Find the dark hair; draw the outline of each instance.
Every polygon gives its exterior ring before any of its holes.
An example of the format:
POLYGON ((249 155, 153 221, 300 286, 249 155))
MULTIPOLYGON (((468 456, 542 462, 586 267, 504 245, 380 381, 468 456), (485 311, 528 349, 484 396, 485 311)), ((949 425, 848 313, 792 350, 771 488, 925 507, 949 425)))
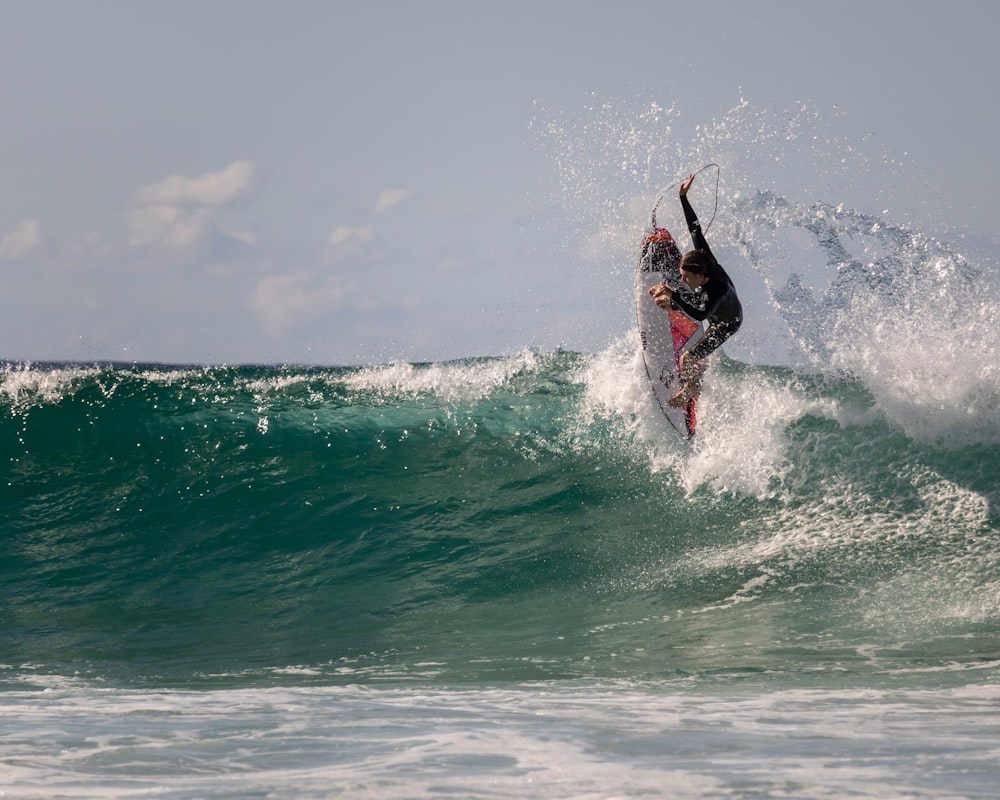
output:
POLYGON ((713 260, 708 254, 701 250, 693 250, 686 253, 682 258, 680 262, 679 267, 691 273, 708 277, 712 275, 714 265, 713 260))

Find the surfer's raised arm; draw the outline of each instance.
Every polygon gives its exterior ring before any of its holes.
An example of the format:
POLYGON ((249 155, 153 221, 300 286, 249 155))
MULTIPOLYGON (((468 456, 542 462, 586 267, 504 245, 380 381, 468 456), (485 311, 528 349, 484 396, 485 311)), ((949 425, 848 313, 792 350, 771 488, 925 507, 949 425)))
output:
POLYGON ((685 215, 686 222, 692 239, 693 249, 705 252, 711 261, 716 261, 705 238, 698 218, 687 198, 687 194, 696 176, 692 175, 682 183, 679 189, 680 202, 685 215))

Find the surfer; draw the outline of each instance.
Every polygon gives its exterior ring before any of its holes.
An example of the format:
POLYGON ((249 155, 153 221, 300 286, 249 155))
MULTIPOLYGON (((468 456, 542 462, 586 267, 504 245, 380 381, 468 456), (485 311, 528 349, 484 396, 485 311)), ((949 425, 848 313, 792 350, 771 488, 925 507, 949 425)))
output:
POLYGON ((682 257, 679 266, 680 276, 684 283, 703 298, 700 306, 694 305, 663 282, 648 289, 658 307, 665 309, 676 308, 699 322, 707 319, 709 324, 701 341, 689 351, 682 354, 679 363, 682 386, 668 402, 674 407, 683 407, 698 393, 700 386, 700 364, 706 357, 717 349, 740 328, 742 321, 742 307, 732 280, 714 257, 705 238, 699 221, 687 198, 687 194, 696 176, 692 175, 679 187, 679 195, 694 248, 682 257))

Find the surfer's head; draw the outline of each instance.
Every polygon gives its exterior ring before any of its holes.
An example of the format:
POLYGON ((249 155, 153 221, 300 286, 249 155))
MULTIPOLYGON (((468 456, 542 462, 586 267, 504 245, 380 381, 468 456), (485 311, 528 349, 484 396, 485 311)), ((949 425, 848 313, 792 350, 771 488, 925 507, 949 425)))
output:
POLYGON ((708 282, 713 265, 711 257, 702 250, 692 250, 685 254, 680 261, 679 268, 681 277, 688 286, 693 289, 698 288, 708 282))

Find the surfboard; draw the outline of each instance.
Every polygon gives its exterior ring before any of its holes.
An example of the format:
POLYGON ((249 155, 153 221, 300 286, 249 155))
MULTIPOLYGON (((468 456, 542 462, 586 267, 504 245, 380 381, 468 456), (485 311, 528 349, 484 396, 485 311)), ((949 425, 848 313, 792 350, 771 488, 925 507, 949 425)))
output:
POLYGON ((690 291, 681 279, 679 271, 680 251, 668 229, 656 226, 655 205, 651 215, 651 227, 645 231, 636 267, 636 299, 639 339, 645 366, 656 398, 664 414, 673 427, 686 439, 693 437, 697 426, 696 412, 698 397, 694 396, 681 408, 672 407, 668 402, 680 387, 679 359, 682 354, 696 345, 703 335, 702 325, 677 309, 664 310, 656 306, 648 291, 650 287, 662 283, 687 295, 690 291))

